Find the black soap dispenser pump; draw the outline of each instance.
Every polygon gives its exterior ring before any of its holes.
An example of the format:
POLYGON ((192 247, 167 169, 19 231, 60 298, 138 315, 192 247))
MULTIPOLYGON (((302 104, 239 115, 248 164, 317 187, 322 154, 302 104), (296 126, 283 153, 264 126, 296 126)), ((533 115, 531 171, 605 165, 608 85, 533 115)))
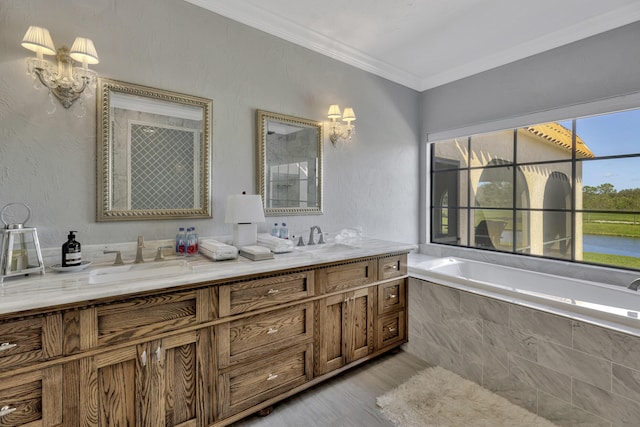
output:
POLYGON ((75 240, 75 233, 78 231, 70 231, 68 237, 68 241, 62 245, 62 267, 72 267, 81 265, 81 244, 75 240))

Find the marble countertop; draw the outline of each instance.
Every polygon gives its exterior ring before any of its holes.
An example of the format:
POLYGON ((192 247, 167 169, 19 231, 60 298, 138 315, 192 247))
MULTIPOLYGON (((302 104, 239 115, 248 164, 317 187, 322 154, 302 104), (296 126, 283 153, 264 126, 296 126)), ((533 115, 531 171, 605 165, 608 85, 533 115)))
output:
MULTIPOLYGON (((187 258, 168 257, 167 261, 178 259, 186 259, 188 267, 183 272, 162 276, 155 276, 151 272, 149 277, 123 280, 97 284, 91 284, 89 280, 91 272, 101 268, 110 267, 112 263, 93 264, 83 271, 77 272, 57 272, 47 267, 45 275, 32 275, 28 277, 20 277, 6 278, 0 286, 0 314, 4 314, 56 306, 103 298, 168 288, 188 284, 238 277, 287 269, 318 265, 326 263, 396 252, 407 252, 417 249, 417 245, 374 239, 363 238, 345 245, 323 246, 297 248, 291 253, 275 254, 273 260, 252 261, 243 257, 233 260, 214 262, 200 255, 187 258)), ((145 262, 152 265, 153 260, 145 262)))

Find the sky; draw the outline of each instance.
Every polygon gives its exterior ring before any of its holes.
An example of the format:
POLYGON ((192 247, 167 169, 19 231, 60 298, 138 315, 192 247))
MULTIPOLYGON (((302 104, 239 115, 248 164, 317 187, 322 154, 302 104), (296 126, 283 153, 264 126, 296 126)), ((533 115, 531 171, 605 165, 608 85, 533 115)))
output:
MULTIPOLYGON (((603 156, 640 153, 640 109, 578 119, 576 123, 576 133, 585 143, 597 158, 603 156)), ((583 185, 596 187, 604 183, 610 183, 618 190, 633 188, 640 188, 640 157, 636 158, 594 161, 585 162, 583 169, 583 185)), ((559 123, 571 130, 571 121, 560 122, 559 123)))

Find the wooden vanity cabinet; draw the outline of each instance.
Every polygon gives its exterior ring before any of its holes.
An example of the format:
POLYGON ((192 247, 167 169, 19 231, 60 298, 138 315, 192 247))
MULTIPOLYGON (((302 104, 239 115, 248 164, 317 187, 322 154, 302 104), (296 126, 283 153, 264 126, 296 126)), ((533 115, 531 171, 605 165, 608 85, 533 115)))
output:
POLYGON ((406 254, 391 254, 330 263, 319 266, 260 274, 213 283, 196 283, 173 290, 168 289, 82 302, 49 312, 45 308, 20 316, 0 315, 0 426, 56 427, 105 426, 137 426, 222 427, 333 376, 345 369, 398 346, 407 340, 406 254))

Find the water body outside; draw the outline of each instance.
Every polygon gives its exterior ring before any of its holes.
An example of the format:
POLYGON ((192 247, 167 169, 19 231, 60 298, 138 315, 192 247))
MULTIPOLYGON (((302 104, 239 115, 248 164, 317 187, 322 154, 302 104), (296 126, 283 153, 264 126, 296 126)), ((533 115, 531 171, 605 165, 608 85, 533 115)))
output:
POLYGON ((612 236, 590 235, 583 235, 583 252, 589 252, 636 257, 640 257, 640 238, 612 236))

